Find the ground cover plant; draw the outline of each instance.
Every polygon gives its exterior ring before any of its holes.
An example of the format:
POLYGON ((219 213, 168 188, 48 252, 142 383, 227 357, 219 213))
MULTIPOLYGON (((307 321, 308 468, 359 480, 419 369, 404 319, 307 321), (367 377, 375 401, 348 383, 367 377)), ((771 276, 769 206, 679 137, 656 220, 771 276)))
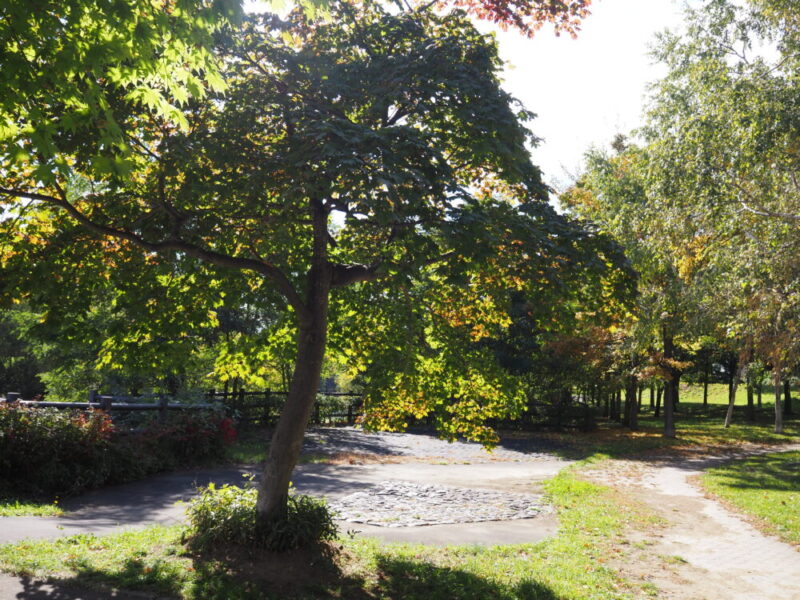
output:
POLYGON ((203 555, 188 553, 181 541, 184 529, 156 527, 104 537, 82 535, 50 541, 27 541, 0 547, 0 569, 14 574, 53 577, 75 584, 145 590, 174 597, 243 599, 252 598, 379 598, 404 600, 471 599, 606 600, 628 598, 643 590, 636 584, 622 580, 605 561, 609 555, 624 556, 617 547, 624 530, 652 526, 656 520, 641 507, 606 488, 581 480, 574 470, 565 471, 546 483, 546 489, 559 514, 561 528, 558 536, 536 544, 487 547, 471 546, 434 547, 409 544, 382 544, 372 539, 341 537, 336 544, 333 560, 301 553, 203 555))
POLYGON ((138 479, 154 473, 192 464, 218 460, 224 456, 225 448, 235 437, 230 420, 219 414, 190 412, 172 415, 163 423, 155 420, 135 431, 117 430, 109 415, 102 411, 89 412, 31 408, 5 403, 0 405, 0 486, 8 511, 25 512, 56 512, 51 508, 35 508, 26 499, 53 499, 100 486, 138 479))
POLYGON ((701 476, 701 484, 705 490, 753 518, 760 528, 779 537, 787 542, 800 545, 800 451, 759 455, 734 461, 719 467, 710 469, 701 476))
POLYGON ((21 499, 18 497, 8 497, 4 498, 0 497, 0 517, 31 516, 60 516, 64 511, 59 505, 57 500, 50 502, 44 502, 27 499, 21 499))

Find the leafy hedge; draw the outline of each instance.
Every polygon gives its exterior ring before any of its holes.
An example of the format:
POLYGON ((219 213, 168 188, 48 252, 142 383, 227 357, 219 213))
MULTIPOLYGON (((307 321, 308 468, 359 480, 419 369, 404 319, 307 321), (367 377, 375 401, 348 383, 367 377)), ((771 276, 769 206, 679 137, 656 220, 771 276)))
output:
POLYGON ((95 487, 138 479, 154 473, 223 457, 225 445, 235 440, 235 431, 230 420, 212 412, 173 413, 166 423, 151 422, 136 432, 117 431, 108 413, 99 410, 88 412, 23 407, 16 404, 0 404, 0 493, 12 493, 36 496, 67 496, 95 487))

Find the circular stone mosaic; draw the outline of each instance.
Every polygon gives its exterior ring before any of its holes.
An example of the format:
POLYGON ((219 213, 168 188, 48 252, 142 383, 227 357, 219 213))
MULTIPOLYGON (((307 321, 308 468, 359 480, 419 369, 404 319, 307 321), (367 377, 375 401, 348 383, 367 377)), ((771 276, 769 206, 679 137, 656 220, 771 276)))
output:
POLYGON ((339 520, 386 527, 403 527, 533 518, 550 510, 544 503, 541 495, 512 493, 488 490, 458 488, 401 481, 384 481, 367 490, 353 493, 328 504, 339 520))

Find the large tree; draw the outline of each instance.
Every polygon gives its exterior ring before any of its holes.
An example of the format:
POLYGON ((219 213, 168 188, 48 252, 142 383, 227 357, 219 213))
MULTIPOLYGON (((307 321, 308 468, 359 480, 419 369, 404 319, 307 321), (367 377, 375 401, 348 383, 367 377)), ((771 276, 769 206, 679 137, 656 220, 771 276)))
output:
MULTIPOLYGON (((316 23, 297 11, 285 20, 269 14, 253 18, 221 37, 218 54, 228 86, 225 94, 185 104, 178 120, 141 109, 138 99, 127 94, 109 94, 107 111, 129 144, 118 150, 76 128, 56 128, 49 155, 32 151, 38 141, 21 133, 21 142, 2 151, 5 263, 27 248, 68 241, 76 235, 110 259, 138 250, 144 263, 204 265, 213 272, 233 272, 255 290, 279 294, 296 327, 296 360, 287 401, 273 435, 257 505, 264 522, 283 516, 291 473, 297 460, 319 382, 333 297, 339 314, 347 315, 345 288, 373 295, 378 303, 405 295, 410 289, 457 290, 459 281, 471 280, 488 322, 497 321, 510 287, 536 298, 550 269, 592 274, 606 281, 607 297, 625 288, 625 278, 614 274, 619 261, 615 248, 543 207, 547 192, 525 146, 536 141, 523 125, 531 116, 498 86, 500 62, 492 39, 477 32, 462 13, 438 15, 428 10, 387 11, 375 4, 332 6, 333 20, 316 23)), ((484 377, 485 385, 449 386, 438 400, 480 405, 482 395, 500 399, 503 386, 484 377)), ((461 360, 478 364, 486 355, 474 352, 461 360)), ((402 337, 390 314, 384 328, 402 337)), ((454 414, 454 421, 475 419, 474 412, 454 414)))

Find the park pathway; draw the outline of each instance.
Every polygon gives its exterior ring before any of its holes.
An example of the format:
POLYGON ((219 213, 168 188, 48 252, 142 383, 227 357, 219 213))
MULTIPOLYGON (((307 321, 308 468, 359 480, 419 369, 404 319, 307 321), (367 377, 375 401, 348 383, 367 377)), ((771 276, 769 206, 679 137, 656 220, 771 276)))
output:
MULTIPOLYGON (((800 552, 793 546, 761 532, 743 518, 717 501, 705 496, 695 480, 704 470, 719 465, 728 460, 777 451, 773 448, 751 447, 711 458, 707 457, 675 459, 666 457, 652 461, 621 460, 605 463, 591 478, 630 494, 653 509, 665 519, 666 526, 634 538, 629 541, 642 548, 640 555, 620 566, 626 574, 654 584, 659 590, 658 599, 670 600, 800 600, 800 552)), ((800 450, 800 444, 781 447, 779 451, 800 450)))

